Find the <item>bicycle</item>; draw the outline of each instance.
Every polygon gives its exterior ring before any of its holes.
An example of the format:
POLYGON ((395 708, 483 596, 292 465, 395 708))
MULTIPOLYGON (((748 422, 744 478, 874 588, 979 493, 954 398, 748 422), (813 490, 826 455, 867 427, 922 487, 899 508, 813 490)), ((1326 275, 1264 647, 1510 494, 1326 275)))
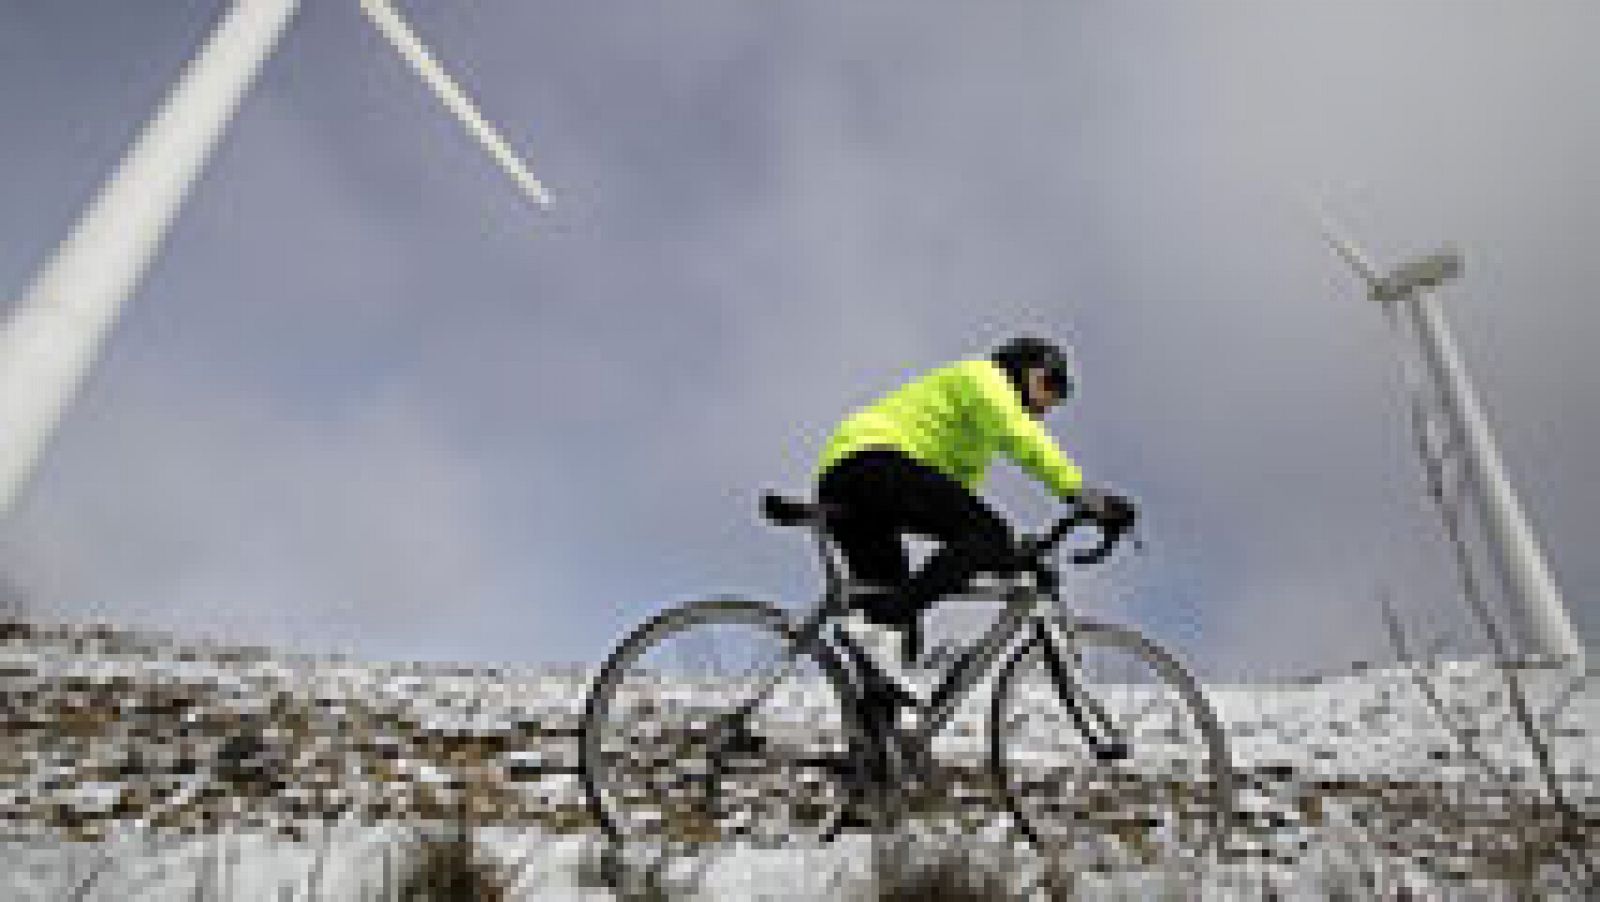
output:
MULTIPOLYGON (((1234 780, 1223 730, 1195 680, 1167 652, 1131 629, 1081 618, 1062 604, 1054 555, 1060 542, 1091 519, 1081 508, 1018 544, 1025 566, 940 603, 999 598, 1001 611, 982 636, 943 671, 912 732, 881 721, 863 706, 876 672, 846 634, 827 628, 865 587, 850 582, 828 532, 829 508, 767 493, 762 512, 773 525, 808 528, 822 560, 826 591, 799 623, 774 604, 742 598, 714 598, 681 604, 654 616, 625 638, 601 666, 584 704, 579 765, 590 812, 613 845, 645 841, 692 843, 722 840, 769 844, 833 840, 850 818, 880 828, 913 810, 893 788, 914 780, 927 792, 941 786, 931 744, 953 721, 961 702, 993 672, 987 739, 988 773, 1021 833, 1040 850, 1094 869, 1146 865, 1164 856, 1194 858, 1220 849, 1233 816, 1234 780), (659 655, 661 671, 645 670, 659 655)), ((1070 553, 1075 565, 1094 564, 1107 557, 1122 536, 1102 527, 1098 545, 1070 553)))

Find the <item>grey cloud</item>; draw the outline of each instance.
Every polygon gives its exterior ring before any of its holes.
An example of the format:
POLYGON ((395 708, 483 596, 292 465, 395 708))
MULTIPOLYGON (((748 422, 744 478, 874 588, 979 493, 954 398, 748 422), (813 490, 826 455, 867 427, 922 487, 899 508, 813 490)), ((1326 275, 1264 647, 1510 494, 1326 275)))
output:
MULTIPOLYGON (((1388 584, 1419 626, 1461 616, 1416 476, 1383 324, 1293 205, 1295 191, 1322 189, 1386 261, 1453 238, 1468 251, 1468 276, 1447 303, 1505 442, 1506 455, 1588 636, 1600 629, 1599 574, 1584 551, 1600 502, 1587 449, 1597 436, 1587 287, 1600 275, 1580 236, 1594 233, 1595 78, 1584 43, 1596 13, 1583 4, 1123 4, 1034 5, 640 4, 623 17, 572 6, 497 2, 444 11, 410 3, 415 24, 553 187, 556 210, 532 215, 348 5, 312 4, 264 76, 125 324, 30 505, 2 529, 7 566, 61 606, 102 597, 109 613, 227 593, 244 612, 283 596, 282 617, 312 623, 336 598, 355 642, 374 655, 592 657, 630 623, 672 598, 730 588, 804 599, 812 579, 803 546, 754 522, 754 490, 766 484, 803 492, 821 439, 838 415, 910 374, 1022 330, 1072 335, 1082 355, 1086 390, 1053 424, 1090 474, 1132 489, 1146 503, 1153 553, 1082 580, 1087 606, 1134 619, 1217 668, 1333 663, 1382 651, 1371 595, 1388 584), (228 460, 305 487, 302 506, 272 505, 266 477, 227 489, 228 460), (390 559, 415 564, 414 585, 390 585, 390 559), (425 599, 453 590, 461 608, 434 611, 425 599), (252 523, 242 539, 218 535, 220 523, 252 523)), ((50 130, 7 148, 8 171, 37 174, 0 226, 8 247, 47 247, 96 164, 45 160, 68 137, 50 130)), ((145 99, 107 91, 93 67, 68 78, 37 55, 0 56, 0 109, 93 100, 105 122, 136 122, 145 99)), ((1041 523, 1051 508, 1015 473, 998 474, 993 494, 1024 523, 1041 523)), ((205 11, 198 6, 129 37, 178 54, 205 11)), ((104 3, 38 23, 40 42, 62 47, 104 3)), ((3 273, 19 282, 27 266, 11 251, 3 273)))

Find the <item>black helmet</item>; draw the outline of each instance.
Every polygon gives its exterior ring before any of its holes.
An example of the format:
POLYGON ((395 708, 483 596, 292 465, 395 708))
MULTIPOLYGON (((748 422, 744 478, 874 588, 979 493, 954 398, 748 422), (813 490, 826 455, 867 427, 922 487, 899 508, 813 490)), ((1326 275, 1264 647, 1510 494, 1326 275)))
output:
POLYGON ((1023 390, 1025 371, 1035 368, 1044 368, 1053 391, 1064 399, 1072 395, 1077 383, 1075 368, 1069 355, 1064 349, 1049 341, 1034 337, 1024 336, 1011 339, 991 353, 991 360, 1003 369, 1019 392, 1023 390))

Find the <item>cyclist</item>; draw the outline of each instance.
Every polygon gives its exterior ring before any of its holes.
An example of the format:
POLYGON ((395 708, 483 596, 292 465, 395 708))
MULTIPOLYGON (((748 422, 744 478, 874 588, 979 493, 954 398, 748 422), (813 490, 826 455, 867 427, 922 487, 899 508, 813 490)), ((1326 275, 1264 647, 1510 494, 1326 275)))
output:
POLYGON ((987 357, 967 359, 933 370, 846 417, 826 442, 818 467, 818 501, 840 510, 829 526, 856 583, 872 587, 856 597, 855 610, 840 626, 867 652, 877 672, 868 685, 869 703, 900 708, 918 703, 917 692, 889 647, 898 631, 903 663, 911 665, 919 655, 921 617, 939 599, 963 588, 975 573, 1016 570, 1016 550, 1008 524, 976 492, 993 456, 1003 453, 1064 500, 1075 500, 1103 523, 1131 522, 1134 506, 1119 495, 1086 487, 1080 469, 1062 453, 1038 420, 1073 393, 1077 382, 1068 352, 1049 341, 1021 336, 1003 344, 987 357), (915 574, 911 573, 902 534, 935 538, 941 545, 915 574))

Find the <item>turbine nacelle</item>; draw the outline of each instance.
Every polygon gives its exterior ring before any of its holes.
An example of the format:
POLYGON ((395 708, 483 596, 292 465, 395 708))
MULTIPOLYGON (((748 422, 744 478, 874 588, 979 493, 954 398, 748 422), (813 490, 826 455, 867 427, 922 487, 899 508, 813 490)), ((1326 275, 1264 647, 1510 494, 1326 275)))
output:
POLYGON ((1448 245, 1435 253, 1409 261, 1383 278, 1369 280, 1369 295, 1374 301, 1387 302, 1410 298, 1420 291, 1436 288, 1460 275, 1462 270, 1462 254, 1453 246, 1448 245))

